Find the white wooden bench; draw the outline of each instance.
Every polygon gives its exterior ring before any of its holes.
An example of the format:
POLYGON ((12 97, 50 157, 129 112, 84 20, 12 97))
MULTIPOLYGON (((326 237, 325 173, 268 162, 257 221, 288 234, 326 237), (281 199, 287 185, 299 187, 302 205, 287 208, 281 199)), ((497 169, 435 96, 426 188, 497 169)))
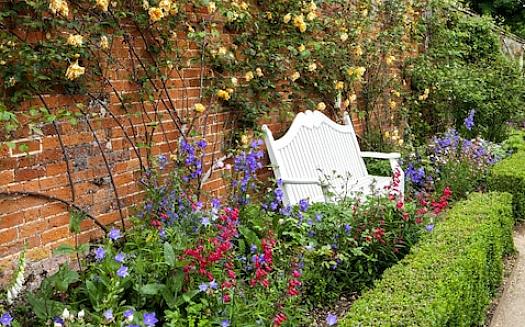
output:
POLYGON ((344 120, 345 125, 337 124, 319 111, 307 111, 297 115, 287 133, 278 140, 274 140, 272 133, 266 125, 262 126, 269 155, 276 179, 282 179, 285 204, 296 204, 302 199, 308 199, 312 202, 325 202, 335 200, 328 195, 342 191, 351 196, 357 196, 361 197, 378 192, 385 194, 392 194, 396 193, 402 198, 404 191, 404 175, 399 163, 400 153, 392 153, 361 152, 350 117, 345 113, 344 120), (383 159, 389 160, 394 175, 399 181, 399 186, 392 188, 392 177, 372 176, 368 174, 363 157, 383 159), (350 178, 324 178, 327 176, 341 176, 350 178))

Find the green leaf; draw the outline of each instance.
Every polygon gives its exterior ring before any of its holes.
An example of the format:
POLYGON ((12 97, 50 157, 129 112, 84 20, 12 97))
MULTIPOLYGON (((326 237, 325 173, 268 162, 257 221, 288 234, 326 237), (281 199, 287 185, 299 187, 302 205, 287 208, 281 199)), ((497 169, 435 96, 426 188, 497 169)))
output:
POLYGON ((170 267, 174 267, 176 263, 176 258, 174 250, 172 246, 169 242, 165 242, 164 245, 164 258, 166 262, 170 267))
POLYGON ((73 246, 66 244, 61 244, 60 246, 53 251, 53 254, 58 256, 63 255, 69 255, 75 253, 75 249, 73 246))
POLYGON ((151 283, 153 284, 147 284, 142 286, 139 291, 141 294, 148 295, 156 295, 162 290, 165 288, 165 285, 156 283, 151 283))

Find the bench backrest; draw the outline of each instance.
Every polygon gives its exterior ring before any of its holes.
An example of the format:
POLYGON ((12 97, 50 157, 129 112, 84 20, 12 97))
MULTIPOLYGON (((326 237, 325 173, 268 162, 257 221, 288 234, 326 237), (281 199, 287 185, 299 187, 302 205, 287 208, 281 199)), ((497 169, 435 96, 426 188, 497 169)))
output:
MULTIPOLYGON (((356 135, 350 118, 345 114, 345 125, 337 124, 319 111, 307 111, 297 115, 287 133, 278 140, 274 140, 271 132, 268 127, 264 124, 265 141, 276 178, 295 180, 299 179, 322 180, 325 175, 335 176, 339 175, 344 176, 350 175, 349 185, 363 177, 368 175, 365 164, 360 154, 360 150, 356 135)), ((284 184, 285 201, 290 204, 296 204, 299 200, 307 198, 314 202, 324 202, 325 198, 322 189, 319 185, 305 184, 284 184)))

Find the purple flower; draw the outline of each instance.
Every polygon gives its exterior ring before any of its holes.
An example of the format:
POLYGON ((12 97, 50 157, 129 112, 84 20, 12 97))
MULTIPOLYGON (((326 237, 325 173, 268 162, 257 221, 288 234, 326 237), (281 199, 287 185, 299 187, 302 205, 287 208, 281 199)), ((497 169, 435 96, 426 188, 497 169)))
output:
POLYGON ((144 325, 148 327, 155 326, 158 321, 154 312, 150 313, 144 313, 143 316, 144 321, 144 325))
POLYGON ((210 219, 207 217, 203 217, 201 221, 201 224, 206 227, 207 225, 208 227, 211 223, 210 224, 210 219))
POLYGON ((301 199, 299 202, 299 209, 301 212, 305 212, 308 208, 309 207, 309 203, 307 199, 301 199))
POLYGON ((227 319, 225 319, 221 321, 221 327, 229 327, 230 325, 230 321, 227 319))
POLYGON ((158 157, 158 161, 159 169, 162 170, 164 169, 167 163, 167 161, 168 161, 166 156, 164 155, 159 155, 158 157))
POLYGON ((105 257, 105 252, 104 248, 99 246, 95 251, 95 259, 98 261, 100 261, 104 259, 105 257))
POLYGON ((10 313, 6 312, 7 313, 3 313, 0 317, 0 324, 3 326, 11 326, 11 324, 13 320, 12 315, 11 317, 10 313))
POLYGON ((58 326, 64 326, 64 320, 60 317, 55 317, 54 316, 53 321, 55 327, 58 326))
POLYGON ((217 289, 218 287, 218 283, 214 280, 213 280, 209 283, 209 287, 212 289, 217 289))
POLYGON ((120 230, 116 228, 112 228, 108 234, 108 236, 111 240, 115 241, 120 238, 122 237, 120 230))
POLYGON ((117 276, 122 277, 120 278, 124 278, 127 277, 129 273, 128 272, 128 267, 123 265, 117 270, 117 276))
POLYGON ((103 314, 103 315, 106 321, 112 321, 114 317, 113 318, 113 313, 111 309, 106 310, 103 314))
POLYGON ((322 220, 322 214, 318 213, 315 215, 315 217, 317 222, 321 222, 322 220))
POLYGON ((206 292, 208 289, 208 284, 204 283, 201 283, 199 286, 199 291, 202 292, 206 292))
POLYGON ((134 310, 132 309, 128 309, 130 310, 126 310, 123 314, 123 317, 127 320, 125 321, 131 322, 133 319, 134 314, 134 310))
POLYGON ((427 224, 429 225, 425 225, 427 226, 425 227, 428 232, 431 232, 434 228, 435 225, 433 224, 427 224))
POLYGON ((344 225, 345 231, 347 234, 350 233, 350 232, 352 228, 349 224, 346 224, 344 225))
POLYGON ((207 146, 207 142, 203 139, 197 142, 197 146, 202 149, 203 149, 207 146))
POLYGON ((326 320, 326 322, 328 325, 329 326, 333 326, 337 324, 337 316, 331 313, 328 313, 326 320))
POLYGON ((125 259, 125 254, 121 252, 119 252, 114 258, 115 261, 119 263, 123 263, 125 259))
POLYGON ((470 109, 468 116, 465 118, 464 123, 465 127, 470 131, 474 126, 474 119, 475 111, 473 108, 471 111, 470 109))

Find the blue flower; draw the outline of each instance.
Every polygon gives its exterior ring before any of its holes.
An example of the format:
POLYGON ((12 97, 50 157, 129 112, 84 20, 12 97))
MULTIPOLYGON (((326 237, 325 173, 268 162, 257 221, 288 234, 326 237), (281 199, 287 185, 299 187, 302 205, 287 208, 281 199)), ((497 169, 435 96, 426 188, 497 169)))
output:
POLYGON ((309 203, 307 199, 301 199, 299 202, 299 209, 301 212, 305 212, 308 208, 309 207, 309 203))
POLYGON ((465 118, 464 123, 465 127, 470 131, 474 126, 474 119, 475 111, 473 108, 471 111, 470 109, 468 116, 465 118))
POLYGON ((159 155, 157 159, 158 161, 159 169, 162 170, 164 169, 167 163, 167 161, 168 161, 166 156, 164 155, 159 155))
POLYGON ((128 276, 129 275, 128 271, 128 267, 123 265, 117 270, 117 276, 122 277, 120 278, 124 278, 128 276))
POLYGON ((98 261, 100 261, 104 259, 105 257, 105 252, 104 248, 99 246, 95 251, 95 259, 98 261))
POLYGON ((337 324, 337 316, 331 313, 328 313, 326 320, 327 325, 329 326, 333 326, 337 324))
POLYGON ((134 310, 132 309, 128 309, 130 310, 126 310, 123 314, 123 318, 124 317, 126 321, 131 322, 133 320, 134 316, 134 310))
POLYGON ((344 225, 345 231, 347 234, 350 233, 350 232, 352 228, 349 224, 346 224, 344 225))
POLYGON ((230 321, 227 319, 225 319, 221 321, 221 327, 229 327, 230 325, 230 321))
POLYGON ((152 313, 145 313, 143 314, 144 324, 145 326, 150 327, 155 326, 158 321, 154 312, 152 313))
POLYGON ((112 309, 110 309, 106 310, 103 314, 103 315, 106 321, 112 321, 114 317, 113 318, 113 313, 112 309))
POLYGON ((125 259, 125 254, 121 252, 119 252, 114 258, 115 261, 119 263, 123 263, 125 259))
POLYGON ((11 326, 11 324, 13 320, 12 315, 11 317, 10 313, 6 312, 7 313, 3 313, 0 317, 0 324, 3 326, 11 326))
POLYGON ((427 226, 425 227, 427 231, 431 232, 434 228, 435 225, 433 224, 427 224, 429 225, 425 225, 427 226))
POLYGON ((210 224, 210 219, 207 217, 203 217, 201 221, 201 224, 206 227, 210 225, 211 223, 210 224))
POLYGON ((55 317, 54 316, 53 321, 55 327, 58 326, 64 326, 64 320, 60 317, 55 317))
POLYGON ((111 240, 115 241, 120 238, 122 237, 120 230, 116 228, 112 228, 108 234, 108 236, 111 240))
POLYGON ((218 287, 218 283, 214 280, 213 280, 209 283, 209 287, 212 289, 217 289, 218 287))
POLYGON ((207 286, 209 285, 205 283, 201 283, 199 286, 199 291, 201 292, 205 292, 207 291, 209 286, 207 286))

